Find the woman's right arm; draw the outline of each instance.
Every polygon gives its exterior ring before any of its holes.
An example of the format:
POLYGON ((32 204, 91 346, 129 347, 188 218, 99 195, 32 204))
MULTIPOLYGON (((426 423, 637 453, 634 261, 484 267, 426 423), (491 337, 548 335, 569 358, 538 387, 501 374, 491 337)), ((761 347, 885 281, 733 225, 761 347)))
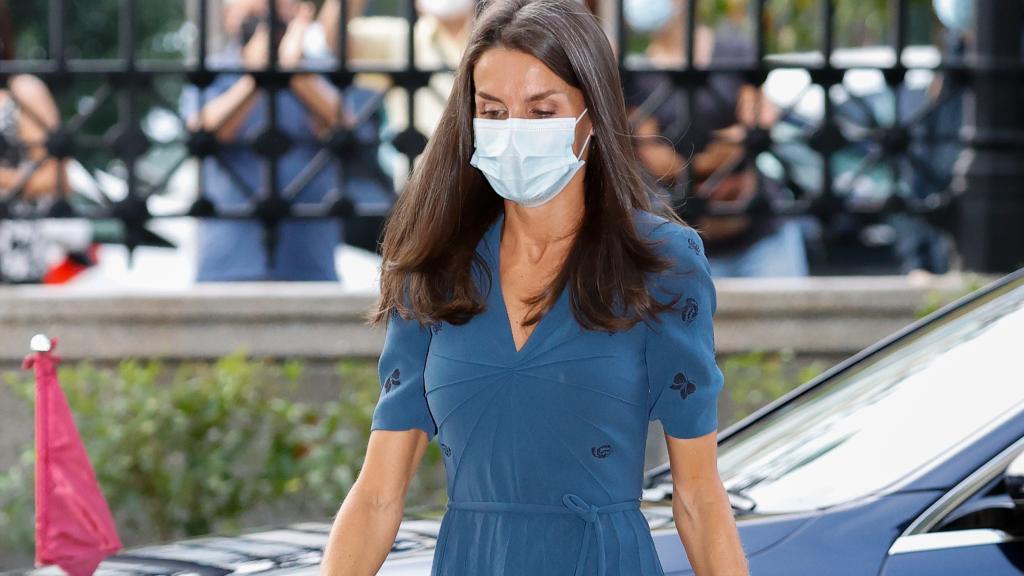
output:
POLYGON ((326 576, 371 576, 377 573, 390 552, 404 514, 404 502, 408 487, 420 463, 428 445, 427 434, 416 428, 409 430, 392 430, 378 429, 371 431, 365 461, 354 484, 344 499, 334 521, 321 565, 321 575, 326 576))
POLYGON ((336 517, 324 554, 321 571, 324 576, 373 576, 385 560, 393 544, 404 513, 404 503, 407 490, 428 446, 438 431, 426 397, 425 375, 426 361, 432 337, 432 330, 415 319, 403 319, 393 310, 389 315, 377 372, 380 392, 372 417, 366 457, 355 482, 345 498, 336 517))

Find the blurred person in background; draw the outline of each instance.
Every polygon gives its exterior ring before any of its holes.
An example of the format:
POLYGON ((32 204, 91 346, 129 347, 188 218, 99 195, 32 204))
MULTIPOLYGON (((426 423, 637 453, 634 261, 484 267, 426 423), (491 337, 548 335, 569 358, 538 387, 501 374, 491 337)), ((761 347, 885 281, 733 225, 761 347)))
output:
MULTIPOLYGON (((67 195, 69 191, 64 162, 48 157, 46 142, 49 134, 59 126, 60 115, 52 94, 40 78, 26 74, 8 76, 0 87, 0 201, 9 202, 8 208, 13 214, 25 209, 27 215, 33 214, 50 203, 67 195)), ((49 267, 49 248, 53 245, 44 234, 44 223, 38 220, 24 219, 20 220, 0 220, 0 283, 38 283, 44 281, 49 267)), ((16 28, 5 0, 0 0, 0 60, 9 61, 16 59, 16 28)))
MULTIPOLYGON (((220 73, 212 85, 203 91, 188 85, 182 93, 181 108, 191 130, 206 130, 225 146, 204 161, 202 192, 215 206, 240 209, 269 194, 264 158, 251 145, 261 134, 270 136, 266 142, 273 145, 280 135, 288 138, 288 145, 278 158, 277 188, 284 200, 294 205, 315 206, 342 194, 358 198, 391 193, 376 164, 376 144, 379 128, 372 121, 361 123, 355 131, 356 142, 343 165, 349 182, 344 191, 338 190, 338 178, 331 162, 319 163, 318 155, 327 153, 320 144, 339 125, 353 126, 355 114, 374 94, 354 86, 340 93, 326 78, 316 73, 296 74, 276 96, 276 126, 270 126, 268 116, 269 95, 258 87, 252 74, 220 73)), ((256 219, 200 219, 197 282, 280 280, 305 281, 337 281, 340 277, 335 265, 335 249, 342 240, 342 222, 337 218, 289 218, 278 223, 278 237, 272 265, 266 254, 263 223, 256 219)), ((231 38, 224 50, 209 57, 208 65, 213 69, 243 66, 254 71, 268 67, 270 16, 266 0, 234 0, 224 4, 223 23, 231 38)), ((279 20, 278 67, 286 69, 330 61, 330 56, 308 48, 314 43, 316 11, 312 3, 293 0, 276 0, 274 17, 279 20)))
MULTIPOLYGON (((639 160, 657 185, 672 188, 678 178, 690 176, 694 193, 714 201, 745 202, 758 193, 777 197, 781 192, 779 184, 758 174, 753 164, 744 162, 745 151, 742 142, 748 126, 771 127, 779 113, 758 87, 747 84, 740 73, 712 72, 705 87, 691 88, 675 86, 666 74, 640 73, 625 81, 624 91, 639 160), (692 97, 694 109, 690 111, 688 95, 692 97)), ((714 276, 807 276, 808 265, 802 229, 797 220, 776 216, 705 216, 693 221, 704 240, 714 276)), ((628 55, 626 65, 674 69, 686 67, 686 28, 687 0, 623 0, 626 24, 633 32, 649 36, 650 41, 643 56, 628 55)), ((746 2, 733 0, 728 3, 727 16, 716 31, 700 23, 695 26, 693 57, 697 69, 726 64, 750 64, 757 56, 750 32, 744 29, 746 2)))
MULTIPOLYGON (((919 136, 911 144, 911 153, 916 155, 921 161, 907 173, 912 195, 920 200, 946 191, 953 180, 953 168, 961 154, 962 148, 958 135, 963 123, 965 88, 954 83, 947 73, 937 72, 928 87, 924 107, 931 111, 913 126, 919 136)), ((931 273, 940 274, 948 272, 955 247, 950 234, 931 224, 923 217, 912 214, 892 214, 889 219, 897 232, 895 248, 901 272, 913 276, 926 276, 931 273)), ((932 7, 937 18, 936 43, 945 62, 962 63, 973 31, 973 0, 933 0, 932 7)))
MULTIPOLYGON (((413 35, 415 54, 414 67, 419 70, 437 71, 431 75, 427 85, 415 93, 413 102, 415 119, 413 128, 427 139, 431 136, 442 114, 454 82, 454 71, 465 48, 474 18, 475 0, 414 0, 417 15, 413 35)), ((348 32, 350 66, 367 66, 402 69, 407 66, 408 21, 402 16, 364 15, 350 4, 348 32)), ((404 90, 394 89, 393 78, 383 74, 360 74, 361 80, 381 91, 386 91, 385 104, 387 119, 385 131, 389 140, 409 127, 408 96, 404 90)), ((336 53, 340 7, 340 0, 326 0, 321 11, 321 21, 327 43, 332 53, 336 53)), ((409 169, 405 157, 389 145, 381 162, 391 169, 396 189, 403 189, 409 169)))

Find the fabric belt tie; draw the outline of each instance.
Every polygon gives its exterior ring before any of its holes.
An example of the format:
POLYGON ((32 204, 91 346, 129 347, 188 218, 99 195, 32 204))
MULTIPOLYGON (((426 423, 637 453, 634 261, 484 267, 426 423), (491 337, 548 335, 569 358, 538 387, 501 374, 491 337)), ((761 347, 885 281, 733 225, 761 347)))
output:
POLYGON ((605 538, 599 514, 640 508, 640 499, 632 499, 601 506, 591 504, 581 497, 573 493, 565 493, 562 497, 563 506, 528 503, 485 501, 447 501, 448 509, 460 509, 482 511, 503 511, 566 514, 574 514, 586 522, 575 570, 573 576, 583 576, 592 533, 596 531, 598 554, 597 564, 599 576, 606 576, 605 557, 605 538))

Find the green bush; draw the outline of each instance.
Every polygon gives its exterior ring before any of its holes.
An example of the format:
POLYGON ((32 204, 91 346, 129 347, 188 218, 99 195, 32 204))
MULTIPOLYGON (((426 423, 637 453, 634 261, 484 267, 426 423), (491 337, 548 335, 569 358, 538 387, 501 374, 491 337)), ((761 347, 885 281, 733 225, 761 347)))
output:
POLYGON ((940 309, 944 306, 985 286, 990 281, 973 272, 963 272, 964 281, 964 285, 957 291, 950 293, 938 290, 929 291, 925 296, 925 300, 915 311, 915 318, 922 318, 940 309))
POLYGON ((732 413, 724 415, 727 422, 735 422, 741 419, 801 384, 815 377, 827 368, 826 364, 819 359, 801 367, 792 348, 778 351, 764 351, 760 350, 726 356, 720 363, 726 382, 732 413))
MULTIPOLYGON (((170 375, 160 360, 125 360, 112 369, 99 369, 90 362, 59 366, 59 377, 125 546, 212 533, 233 533, 243 528, 244 515, 256 507, 287 512, 281 517, 325 519, 333 515, 358 474, 365 456, 372 414, 379 392, 375 362, 360 359, 337 363, 338 399, 314 405, 293 399, 305 367, 298 361, 273 362, 249 359, 241 352, 212 363, 184 363, 170 375)), ((727 419, 738 419, 819 372, 819 364, 799 369, 791 353, 754 352, 726 357, 721 363, 730 393, 727 419)), ((30 445, 15 464, 0 475, 0 549, 30 555, 33 545, 33 500, 34 450, 30 445)), ((445 496, 440 452, 433 442, 409 491, 407 513, 443 504, 445 496)), ((26 372, 7 375, 6 383, 31 405, 35 399, 32 375, 26 372)))
MULTIPOLYGON (((375 364, 364 361, 340 362, 336 368, 342 380, 338 400, 314 406, 292 399, 304 367, 296 360, 279 363, 251 360, 238 353, 212 363, 186 363, 168 376, 161 361, 125 360, 114 369, 97 369, 91 362, 59 367, 59 378, 125 545, 240 529, 241 516, 257 506, 285 508, 291 517, 305 513, 311 518, 331 516, 353 483, 364 459, 373 409, 378 393, 375 364)), ((16 464, 0 475, 0 550, 31 551, 33 544, 33 506, 34 449, 30 445, 16 464)), ((35 398, 31 373, 9 374, 6 383, 31 405, 35 398)), ((417 483, 420 491, 437 492, 428 478, 417 483)), ((427 457, 440 460, 433 445, 427 457)))

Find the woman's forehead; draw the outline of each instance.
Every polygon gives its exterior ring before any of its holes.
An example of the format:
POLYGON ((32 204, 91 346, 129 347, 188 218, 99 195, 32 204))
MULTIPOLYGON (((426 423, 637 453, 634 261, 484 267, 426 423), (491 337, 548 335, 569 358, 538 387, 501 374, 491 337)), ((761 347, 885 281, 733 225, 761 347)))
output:
POLYGON ((475 88, 478 94, 483 93, 504 98, 525 99, 540 93, 551 92, 554 97, 561 95, 570 95, 572 88, 540 60, 534 56, 523 52, 504 48, 491 48, 484 52, 477 61, 474 67, 473 74, 475 88))

